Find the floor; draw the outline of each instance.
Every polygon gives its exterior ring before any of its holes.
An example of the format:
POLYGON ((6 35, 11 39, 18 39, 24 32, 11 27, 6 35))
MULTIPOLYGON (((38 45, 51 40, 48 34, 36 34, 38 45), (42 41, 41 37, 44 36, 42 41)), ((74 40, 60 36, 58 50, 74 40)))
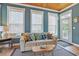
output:
POLYGON ((79 56, 79 47, 75 46, 64 41, 59 41, 58 44, 65 49, 70 52, 74 54, 75 55, 79 56))
POLYGON ((58 44, 64 47, 71 46, 72 44, 66 42, 61 40, 60 41, 59 39, 58 44))
POLYGON ((78 56, 79 56, 79 47, 73 46, 67 46, 65 49, 69 51, 78 56))
POLYGON ((14 48, 7 47, 1 46, 0 47, 0 56, 9 56, 13 53, 14 49, 14 48))
MULTIPOLYGON (((73 56, 75 55, 67 51, 59 46, 57 46, 55 50, 51 52, 55 53, 51 55, 54 56, 52 55, 56 56, 73 56), (62 52, 62 53, 61 54, 61 52, 62 52)), ((28 52, 21 53, 20 49, 16 49, 12 56, 34 56, 32 51, 28 51, 28 52)), ((37 56, 39 56, 38 54, 37 56)), ((48 54, 47 56, 49 56, 48 54)))
POLYGON ((20 47, 18 45, 14 45, 13 48, 10 48, 7 44, 5 45, 0 45, 0 56, 8 56, 12 55, 12 53, 16 50, 14 49, 18 48, 20 47))
MULTIPOLYGON (((52 56, 77 56, 75 55, 79 56, 79 47, 73 46, 73 45, 63 41, 58 41, 58 43, 54 51, 51 52, 53 52, 52 56)), ((10 57, 10 55, 15 56, 34 56, 32 51, 24 52, 23 54, 20 50, 20 47, 18 45, 14 45, 13 48, 15 48, 12 53, 11 50, 7 48, 6 50, 5 48, 3 54, 2 52, 0 56, 4 56, 2 55, 7 56, 9 55, 10 57), (8 53, 5 53, 6 52, 8 53), (10 54, 10 52, 11 52, 11 53, 10 54)), ((37 56, 39 56, 38 54, 37 56)), ((48 56, 48 55, 47 54, 47 56, 48 56)))
MULTIPOLYGON (((61 47, 59 44, 59 41, 54 51, 51 52, 53 52, 52 56, 76 56, 74 54, 61 47)), ((22 53, 19 48, 17 49, 16 49, 14 53, 13 52, 12 56, 34 56, 33 52, 31 51, 26 52, 22 53)), ((66 42, 64 45, 65 47, 67 45, 68 46, 66 42)), ((48 56, 50 55, 45 55, 48 56)), ((39 56, 38 54, 37 56, 39 56)))

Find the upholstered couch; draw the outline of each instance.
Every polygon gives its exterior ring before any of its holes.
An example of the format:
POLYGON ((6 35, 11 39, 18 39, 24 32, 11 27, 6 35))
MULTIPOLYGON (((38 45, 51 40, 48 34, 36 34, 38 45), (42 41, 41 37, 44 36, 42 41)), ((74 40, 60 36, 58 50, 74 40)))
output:
MULTIPOLYGON (((56 46, 57 43, 57 38, 55 36, 52 36, 51 38, 48 38, 44 36, 43 38, 40 38, 39 39, 37 38, 37 40, 34 40, 34 37, 31 38, 29 38, 29 40, 26 40, 26 43, 23 37, 20 38, 20 50, 21 50, 21 52, 28 51, 32 50, 32 48, 34 46, 46 45, 46 44, 49 44, 49 45, 51 44, 56 46), (33 40, 32 39, 33 38, 33 40)), ((32 33, 33 35, 34 33, 32 33)), ((41 33, 40 34, 41 34, 41 33)), ((37 35, 37 34, 36 34, 37 35)), ((30 36, 31 36, 31 35, 30 36)), ((41 36, 41 35, 40 35, 41 36)), ((27 39, 27 38, 26 39, 27 39)))

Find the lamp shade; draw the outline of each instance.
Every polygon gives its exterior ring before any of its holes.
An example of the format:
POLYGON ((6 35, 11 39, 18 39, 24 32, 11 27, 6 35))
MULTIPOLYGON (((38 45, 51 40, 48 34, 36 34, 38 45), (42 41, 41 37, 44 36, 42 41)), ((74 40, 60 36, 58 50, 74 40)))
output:
POLYGON ((3 30, 3 26, 0 26, 0 32, 4 31, 3 30))

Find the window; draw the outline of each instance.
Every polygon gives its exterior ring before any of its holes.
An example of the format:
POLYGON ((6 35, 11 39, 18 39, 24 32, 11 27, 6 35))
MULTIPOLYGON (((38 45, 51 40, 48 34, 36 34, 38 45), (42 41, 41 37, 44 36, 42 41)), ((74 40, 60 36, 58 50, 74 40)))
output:
POLYGON ((14 33, 23 33, 24 31, 24 15, 25 9, 13 7, 8 6, 8 20, 9 32, 14 33))
POLYGON ((43 12, 41 11, 31 10, 31 33, 39 33, 43 32, 43 12))
POLYGON ((57 25, 58 21, 57 22, 58 18, 58 15, 53 13, 48 13, 48 32, 55 33, 53 34, 57 35, 57 27, 58 23, 57 25))
POLYGON ((63 39, 67 39, 67 41, 72 34, 72 10, 69 10, 60 14, 60 18, 61 24, 60 25, 61 33, 60 33, 62 37, 60 38, 63 39))

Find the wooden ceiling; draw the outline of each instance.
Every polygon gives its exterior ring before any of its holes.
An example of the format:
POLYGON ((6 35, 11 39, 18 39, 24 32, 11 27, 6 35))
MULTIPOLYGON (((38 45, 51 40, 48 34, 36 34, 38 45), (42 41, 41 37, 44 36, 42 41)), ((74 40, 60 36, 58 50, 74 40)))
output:
POLYGON ((34 6, 39 6, 40 7, 47 8, 59 11, 71 5, 73 3, 21 3, 23 4, 27 5, 26 4, 34 6))

